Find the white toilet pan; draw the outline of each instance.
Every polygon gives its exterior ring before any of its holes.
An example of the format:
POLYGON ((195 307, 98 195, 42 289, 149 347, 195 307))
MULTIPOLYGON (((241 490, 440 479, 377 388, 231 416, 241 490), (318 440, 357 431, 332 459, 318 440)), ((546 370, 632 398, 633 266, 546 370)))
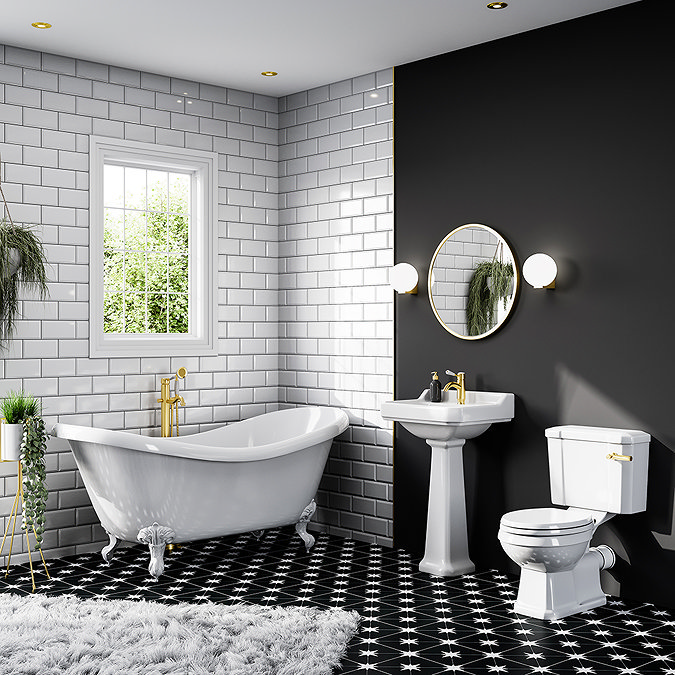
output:
POLYGON ((518 594, 514 609, 518 613, 542 619, 556 619, 604 604, 606 600, 599 584, 598 570, 611 567, 614 558, 596 549, 589 549, 589 544, 595 530, 595 522, 591 515, 580 510, 548 508, 509 512, 502 517, 498 538, 508 556, 522 568, 518 594))

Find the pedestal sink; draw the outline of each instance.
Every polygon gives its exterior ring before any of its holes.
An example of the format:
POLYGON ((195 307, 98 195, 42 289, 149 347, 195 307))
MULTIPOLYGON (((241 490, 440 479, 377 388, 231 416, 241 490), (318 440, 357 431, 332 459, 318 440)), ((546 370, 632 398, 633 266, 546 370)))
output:
POLYGON ((399 422, 414 435, 425 440, 432 449, 425 554, 419 566, 420 570, 436 576, 456 576, 474 571, 475 567, 469 557, 468 550, 463 464, 463 446, 466 440, 480 435, 494 423, 510 421, 514 415, 514 394, 508 393, 466 391, 466 404, 458 404, 456 391, 443 392, 443 401, 436 403, 429 402, 429 391, 425 390, 419 398, 384 402, 380 408, 384 419, 399 422))

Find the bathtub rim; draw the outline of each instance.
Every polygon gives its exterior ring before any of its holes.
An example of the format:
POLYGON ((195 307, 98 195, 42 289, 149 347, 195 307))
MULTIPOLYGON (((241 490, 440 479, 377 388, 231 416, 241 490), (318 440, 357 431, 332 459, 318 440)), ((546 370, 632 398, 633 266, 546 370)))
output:
POLYGON ((241 462, 260 461, 303 450, 337 437, 349 427, 349 418, 343 409, 326 406, 303 406, 265 413, 204 432, 177 437, 167 438, 147 436, 132 432, 120 430, 110 430, 58 422, 52 429, 52 435, 65 440, 117 447, 153 454, 179 457, 198 460, 220 462, 241 462), (237 424, 251 424, 266 416, 268 423, 277 423, 278 416, 297 410, 308 411, 319 410, 323 418, 321 426, 310 431, 301 431, 298 435, 277 442, 251 446, 218 447, 189 441, 207 434, 213 436, 214 432, 223 431, 237 424), (269 421, 274 415, 274 422, 269 421))

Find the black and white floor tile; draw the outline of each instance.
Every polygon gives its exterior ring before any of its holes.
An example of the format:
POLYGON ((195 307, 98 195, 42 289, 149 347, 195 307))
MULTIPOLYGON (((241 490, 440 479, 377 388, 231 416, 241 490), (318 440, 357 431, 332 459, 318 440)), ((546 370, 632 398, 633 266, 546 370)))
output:
MULTIPOLYGON (((51 580, 41 571, 36 571, 37 592, 48 594, 71 593, 84 598, 145 599, 168 603, 179 602, 255 603, 265 605, 305 605, 354 609, 363 617, 358 635, 354 637, 342 662, 342 673, 491 673, 528 674, 532 673, 609 675, 656 674, 675 675, 675 613, 649 604, 630 603, 610 598, 607 606, 556 622, 545 622, 519 616, 510 611, 517 587, 517 579, 491 570, 455 578, 435 578, 417 571, 418 560, 404 551, 320 535, 309 554, 291 528, 267 531, 259 540, 251 533, 186 545, 166 556, 165 574, 155 583, 147 572, 148 548, 139 546, 118 550, 111 565, 94 554, 49 561, 51 580)), ((28 565, 13 567, 7 579, 0 578, 0 592, 29 593, 31 588, 28 565)))

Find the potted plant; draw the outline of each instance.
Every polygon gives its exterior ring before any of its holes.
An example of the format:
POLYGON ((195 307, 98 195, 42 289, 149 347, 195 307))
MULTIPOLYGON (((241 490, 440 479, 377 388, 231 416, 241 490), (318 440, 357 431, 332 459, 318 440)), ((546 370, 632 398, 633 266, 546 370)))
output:
POLYGON ((488 261, 484 261, 477 264, 469 284, 466 311, 468 335, 480 335, 489 331, 495 325, 495 313, 498 301, 503 300, 506 309, 507 298, 511 294, 513 286, 513 266, 511 262, 505 263, 495 259, 488 261))
POLYGON ((20 473, 23 491, 23 520, 22 527, 28 535, 30 528, 34 530, 37 546, 41 547, 45 521, 45 510, 48 493, 46 485, 46 469, 44 457, 48 435, 45 428, 40 401, 32 395, 21 391, 10 391, 0 403, 0 413, 5 420, 0 426, 0 451, 3 461, 21 460, 20 473))
POLYGON ((0 341, 4 342, 11 337, 19 314, 19 295, 22 285, 37 292, 40 298, 44 299, 48 293, 46 268, 47 262, 42 243, 30 225, 15 224, 11 219, 3 218, 0 222, 0 341))

